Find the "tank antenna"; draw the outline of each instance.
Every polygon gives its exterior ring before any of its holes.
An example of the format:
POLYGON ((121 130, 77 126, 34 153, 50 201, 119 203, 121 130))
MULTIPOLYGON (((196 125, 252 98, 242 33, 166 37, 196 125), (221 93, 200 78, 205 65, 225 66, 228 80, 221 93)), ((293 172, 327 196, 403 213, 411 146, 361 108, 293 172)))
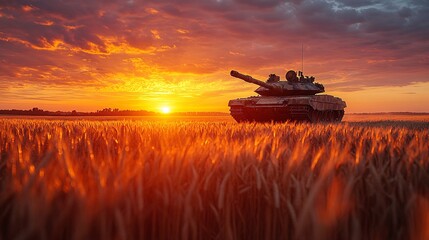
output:
POLYGON ((303 42, 302 45, 302 68, 301 72, 303 73, 303 42))

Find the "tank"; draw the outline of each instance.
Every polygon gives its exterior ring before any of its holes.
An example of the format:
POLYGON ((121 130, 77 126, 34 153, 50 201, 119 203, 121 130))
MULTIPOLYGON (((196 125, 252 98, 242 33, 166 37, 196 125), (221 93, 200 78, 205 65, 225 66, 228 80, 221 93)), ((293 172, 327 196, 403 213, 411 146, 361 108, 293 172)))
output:
POLYGON ((293 70, 288 71, 285 76, 287 80, 280 80, 280 77, 274 74, 270 74, 268 79, 265 82, 232 70, 229 75, 260 86, 254 91, 260 95, 245 98, 241 98, 230 100, 228 104, 231 115, 237 122, 253 121, 260 122, 274 122, 297 121, 320 122, 341 122, 344 115, 344 110, 347 104, 340 98, 325 94, 318 94, 325 92, 324 86, 319 83, 315 83, 315 78, 312 76, 304 76, 301 71, 297 72, 293 70))

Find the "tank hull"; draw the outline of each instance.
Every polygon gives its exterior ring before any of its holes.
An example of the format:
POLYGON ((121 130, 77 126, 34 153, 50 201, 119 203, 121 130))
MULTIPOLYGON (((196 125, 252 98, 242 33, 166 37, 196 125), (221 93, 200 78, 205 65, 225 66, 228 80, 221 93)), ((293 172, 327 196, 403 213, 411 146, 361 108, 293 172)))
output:
POLYGON ((301 96, 284 96, 280 97, 274 96, 261 96, 235 99, 229 101, 230 112, 232 117, 238 122, 244 122, 248 121, 253 122, 275 122, 296 121, 319 122, 341 122, 344 114, 345 102, 339 98, 328 95, 303 95, 301 96))

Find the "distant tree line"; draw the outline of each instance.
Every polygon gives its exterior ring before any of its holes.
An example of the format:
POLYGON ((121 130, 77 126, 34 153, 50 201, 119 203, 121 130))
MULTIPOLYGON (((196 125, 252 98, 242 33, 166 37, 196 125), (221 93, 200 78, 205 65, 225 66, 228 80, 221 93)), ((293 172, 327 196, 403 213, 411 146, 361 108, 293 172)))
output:
POLYGON ((40 116, 146 116, 157 115, 157 113, 149 111, 143 110, 120 110, 116 108, 114 109, 109 108, 105 108, 102 110, 98 110, 95 112, 79 112, 75 110, 71 111, 48 111, 40 109, 36 107, 28 110, 19 110, 15 109, 9 110, 0 110, 0 115, 17 115, 40 116))
MULTIPOLYGON (((36 107, 28 110, 19 110, 15 109, 7 110, 0 110, 0 115, 13 115, 36 116, 154 116, 161 115, 161 113, 143 110, 120 110, 117 108, 105 108, 101 110, 97 110, 96 112, 79 112, 75 110, 71 111, 49 111, 43 110, 36 107)), ((216 112, 176 112, 169 115, 180 116, 221 116, 228 115, 228 113, 216 112)))

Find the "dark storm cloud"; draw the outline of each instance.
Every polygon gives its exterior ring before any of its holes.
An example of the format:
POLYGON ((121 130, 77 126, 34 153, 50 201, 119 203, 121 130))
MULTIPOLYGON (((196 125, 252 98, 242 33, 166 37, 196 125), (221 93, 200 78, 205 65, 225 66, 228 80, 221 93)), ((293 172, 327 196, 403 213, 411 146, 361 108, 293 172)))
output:
POLYGON ((371 6, 381 1, 373 0, 343 0, 341 1, 337 1, 338 4, 343 7, 351 7, 355 8, 360 7, 364 7, 371 6))
POLYGON ((285 2, 284 0, 237 0, 237 3, 245 5, 253 6, 259 8, 271 8, 276 6, 285 2))
POLYGON ((188 0, 173 2, 164 0, 152 1, 68 1, 42 0, 38 1, 18 1, 2 2, 0 10, 0 59, 3 64, 0 75, 11 76, 17 73, 28 81, 40 82, 41 76, 52 78, 54 84, 67 83, 70 78, 79 78, 78 68, 89 68, 96 73, 82 75, 82 84, 86 81, 98 84, 97 78, 132 67, 123 62, 129 54, 142 59, 151 66, 181 72, 209 73, 235 67, 251 70, 257 70, 281 65, 290 66, 300 61, 300 47, 303 42, 308 48, 307 65, 322 76, 341 77, 330 72, 334 66, 337 72, 347 73, 349 78, 334 86, 354 89, 358 86, 405 85, 418 81, 429 81, 427 77, 423 77, 428 66, 429 44, 429 1, 355 0, 331 1, 299 0, 294 1, 274 0, 202 0, 188 0), (416 78, 402 79, 394 78, 392 72, 397 69, 415 72, 416 78), (41 72, 21 73, 27 67, 41 72), (65 72, 49 70, 53 65, 65 72), (355 83, 363 75, 368 77, 355 83), (83 60, 93 58, 91 63, 83 60), (33 60, 26 59, 29 54, 33 60), (387 77, 380 75, 384 71, 387 77))

